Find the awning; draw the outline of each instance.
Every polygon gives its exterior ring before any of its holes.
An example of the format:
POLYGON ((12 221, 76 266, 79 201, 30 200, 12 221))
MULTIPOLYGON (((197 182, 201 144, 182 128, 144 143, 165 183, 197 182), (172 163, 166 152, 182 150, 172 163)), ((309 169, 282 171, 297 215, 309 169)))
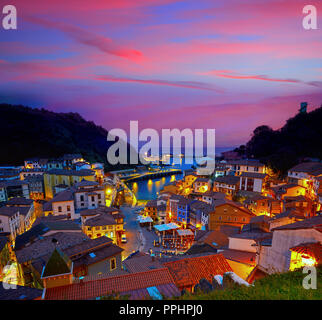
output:
POLYGON ((171 230, 180 229, 180 226, 176 225, 178 224, 173 223, 169 223, 167 224, 155 225, 154 227, 157 231, 161 232, 163 231, 167 231, 171 230))
POLYGON ((153 219, 149 216, 145 216, 147 217, 140 215, 137 217, 137 219, 139 222, 140 223, 148 223, 153 222, 153 219))
POLYGON ((180 229, 178 230, 177 231, 178 235, 181 236, 192 236, 195 234, 189 229, 180 229))

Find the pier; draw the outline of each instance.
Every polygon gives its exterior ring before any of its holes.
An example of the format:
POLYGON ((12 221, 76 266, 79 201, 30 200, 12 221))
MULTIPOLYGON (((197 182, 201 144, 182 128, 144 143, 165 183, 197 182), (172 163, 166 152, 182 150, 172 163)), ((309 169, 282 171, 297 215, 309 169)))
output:
POLYGON ((181 174, 183 170, 179 169, 175 169, 171 168, 172 169, 161 169, 157 171, 149 171, 126 175, 119 178, 125 182, 133 182, 145 180, 158 178, 171 175, 181 174))

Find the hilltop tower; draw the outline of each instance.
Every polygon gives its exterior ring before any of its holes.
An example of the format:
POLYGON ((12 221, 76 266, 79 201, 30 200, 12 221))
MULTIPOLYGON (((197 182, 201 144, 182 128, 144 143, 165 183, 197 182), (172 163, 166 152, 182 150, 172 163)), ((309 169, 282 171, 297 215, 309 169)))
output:
POLYGON ((307 107, 308 103, 306 102, 301 102, 300 107, 299 113, 301 113, 306 114, 307 112, 307 107))

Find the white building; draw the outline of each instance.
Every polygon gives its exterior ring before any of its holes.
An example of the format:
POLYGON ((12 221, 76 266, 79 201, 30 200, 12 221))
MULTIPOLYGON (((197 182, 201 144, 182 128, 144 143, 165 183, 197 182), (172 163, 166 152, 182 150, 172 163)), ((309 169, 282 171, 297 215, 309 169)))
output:
MULTIPOLYGON (((7 205, 0 208, 0 232, 7 232, 11 234, 11 239, 15 239, 17 235, 22 233, 30 228, 34 220, 34 208, 33 204, 27 203, 25 204, 21 203, 21 205, 16 205, 12 202, 8 202, 7 205)), ((28 201, 28 199, 20 199, 28 201)), ((14 200, 20 198, 15 198, 14 200)))
POLYGON ((75 205, 75 210, 91 209, 98 208, 98 206, 105 206, 105 194, 104 187, 99 185, 99 183, 91 181, 83 180, 80 182, 75 184, 72 189, 74 193, 75 205))
POLYGON ((266 168, 264 164, 263 164, 257 160, 232 160, 227 162, 226 164, 229 170, 229 171, 233 171, 236 175, 240 175, 243 172, 263 173, 266 173, 266 168))
POLYGON ((261 173, 249 172, 242 172, 240 175, 240 182, 239 189, 242 190, 250 191, 255 192, 262 192, 264 181, 266 174, 261 173))
POLYGON ((286 272, 291 269, 292 261, 291 249, 297 246, 310 243, 322 243, 322 216, 317 216, 312 218, 286 225, 281 226, 273 229, 273 236, 271 245, 266 245, 259 242, 257 248, 257 263, 260 270, 270 274, 278 272, 286 272))
POLYGON ((43 208, 45 215, 51 215, 58 216, 58 215, 67 216, 68 218, 75 219, 80 217, 75 213, 74 198, 73 192, 69 189, 67 189, 56 194, 53 198, 53 199, 46 203, 43 208))

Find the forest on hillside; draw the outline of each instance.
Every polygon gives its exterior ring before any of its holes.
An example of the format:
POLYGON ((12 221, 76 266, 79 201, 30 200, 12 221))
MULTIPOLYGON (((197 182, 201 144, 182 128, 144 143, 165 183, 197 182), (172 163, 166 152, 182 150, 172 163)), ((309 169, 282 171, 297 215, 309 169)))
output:
POLYGON ((312 111, 307 113, 299 113, 295 116, 287 120, 285 125, 278 130, 274 130, 270 127, 265 125, 260 126, 255 129, 251 138, 246 144, 234 149, 245 157, 258 159, 272 168, 277 173, 281 175, 285 174, 290 168, 306 158, 311 158, 322 159, 322 106, 312 111))
MULTIPOLYGON (((43 109, 39 109, 18 105, 0 104, 0 145, 1 151, 0 164, 5 165, 22 165, 25 159, 34 157, 47 158, 56 158, 68 153, 81 153, 86 160, 93 162, 100 162, 104 163, 107 169, 112 169, 111 165, 107 163, 106 155, 108 147, 113 143, 107 141, 107 130, 97 125, 93 122, 87 121, 77 113, 57 113, 43 109)), ((116 169, 124 167, 119 165, 112 168, 116 169)))

